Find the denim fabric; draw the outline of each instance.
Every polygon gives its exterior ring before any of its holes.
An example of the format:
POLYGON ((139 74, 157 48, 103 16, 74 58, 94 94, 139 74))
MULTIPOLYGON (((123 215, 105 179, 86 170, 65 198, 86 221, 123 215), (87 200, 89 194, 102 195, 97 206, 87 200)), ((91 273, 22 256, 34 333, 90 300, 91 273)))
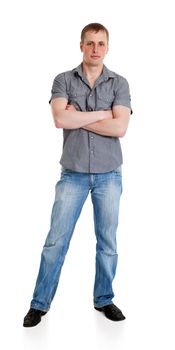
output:
POLYGON ((94 288, 94 306, 101 307, 110 304, 114 296, 112 284, 116 271, 118 254, 117 253, 116 234, 118 223, 119 202, 122 189, 122 181, 121 168, 107 173, 97 174, 86 174, 64 169, 62 170, 60 179, 56 185, 56 193, 51 218, 51 226, 42 251, 40 267, 33 296, 31 303, 31 307, 44 311, 48 311, 56 291, 62 267, 76 223, 89 193, 90 192, 93 207, 95 232, 96 238, 96 270, 94 288))

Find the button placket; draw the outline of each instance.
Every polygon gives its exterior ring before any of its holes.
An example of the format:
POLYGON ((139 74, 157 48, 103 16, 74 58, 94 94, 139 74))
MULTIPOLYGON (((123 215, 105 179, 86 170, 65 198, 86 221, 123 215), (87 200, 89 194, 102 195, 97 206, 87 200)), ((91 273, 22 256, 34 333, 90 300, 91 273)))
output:
POLYGON ((93 143, 94 139, 94 137, 90 132, 89 135, 89 140, 90 150, 90 154, 93 155, 94 153, 94 141, 93 143))
POLYGON ((91 89, 87 97, 87 111, 94 111, 95 106, 94 101, 93 91, 91 89))

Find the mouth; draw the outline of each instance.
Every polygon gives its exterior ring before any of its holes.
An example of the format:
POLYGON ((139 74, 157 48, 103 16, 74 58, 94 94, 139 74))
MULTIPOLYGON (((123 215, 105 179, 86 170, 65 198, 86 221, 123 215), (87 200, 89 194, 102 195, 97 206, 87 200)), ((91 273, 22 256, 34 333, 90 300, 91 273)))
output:
POLYGON ((99 59, 101 57, 97 55, 92 55, 91 58, 94 59, 99 59))

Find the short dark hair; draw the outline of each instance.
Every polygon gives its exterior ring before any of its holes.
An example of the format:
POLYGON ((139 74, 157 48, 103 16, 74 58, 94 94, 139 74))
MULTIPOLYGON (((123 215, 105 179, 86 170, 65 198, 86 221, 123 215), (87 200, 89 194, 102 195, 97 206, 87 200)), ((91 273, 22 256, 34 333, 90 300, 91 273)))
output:
POLYGON ((109 39, 109 33, 108 31, 102 24, 98 23, 91 23, 87 25, 82 29, 81 36, 81 41, 83 42, 86 32, 91 31, 97 32, 96 33, 100 31, 104 31, 106 33, 107 39, 108 41, 109 39))

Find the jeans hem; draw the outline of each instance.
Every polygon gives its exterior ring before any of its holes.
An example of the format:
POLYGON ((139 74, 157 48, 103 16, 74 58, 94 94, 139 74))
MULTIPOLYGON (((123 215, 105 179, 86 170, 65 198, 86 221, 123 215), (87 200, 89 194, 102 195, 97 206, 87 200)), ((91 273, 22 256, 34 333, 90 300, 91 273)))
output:
POLYGON ((48 312, 50 308, 44 308, 36 304, 31 303, 30 307, 36 310, 43 311, 44 312, 48 312))
POLYGON ((108 301, 108 302, 100 304, 98 304, 94 303, 94 307, 99 308, 109 305, 113 304, 113 302, 112 301, 108 301))

